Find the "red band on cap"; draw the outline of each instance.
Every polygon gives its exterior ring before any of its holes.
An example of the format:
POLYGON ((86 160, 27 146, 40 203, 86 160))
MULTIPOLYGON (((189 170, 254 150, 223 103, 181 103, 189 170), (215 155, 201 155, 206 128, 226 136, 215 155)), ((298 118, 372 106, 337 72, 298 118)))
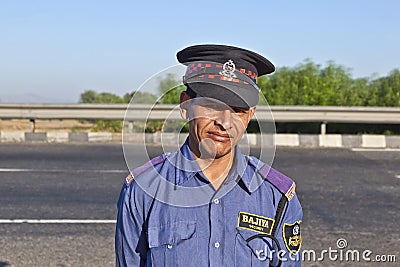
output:
MULTIPOLYGON (((201 75, 197 77, 202 78, 214 79, 216 77, 217 77, 221 80, 231 81, 237 83, 249 84, 248 82, 240 80, 241 79, 228 79, 219 73, 221 72, 216 69, 221 69, 224 67, 220 64, 212 63, 191 63, 187 68, 185 76, 189 76, 193 77, 198 76, 195 74, 199 74, 204 73, 208 74, 207 76, 201 75), (207 69, 211 69, 212 70, 207 70, 207 69), (209 74, 212 73, 214 74, 209 74)), ((253 80, 254 83, 257 84, 257 73, 250 70, 247 70, 243 68, 241 68, 237 71, 244 74, 253 80)))

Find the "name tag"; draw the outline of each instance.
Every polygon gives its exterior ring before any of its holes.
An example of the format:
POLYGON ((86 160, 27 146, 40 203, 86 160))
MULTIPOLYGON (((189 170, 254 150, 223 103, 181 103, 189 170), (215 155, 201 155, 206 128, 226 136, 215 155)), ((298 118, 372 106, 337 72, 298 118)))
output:
POLYGON ((274 219, 257 215, 244 212, 239 212, 238 221, 238 227, 244 229, 252 231, 266 234, 270 235, 275 221, 274 219))

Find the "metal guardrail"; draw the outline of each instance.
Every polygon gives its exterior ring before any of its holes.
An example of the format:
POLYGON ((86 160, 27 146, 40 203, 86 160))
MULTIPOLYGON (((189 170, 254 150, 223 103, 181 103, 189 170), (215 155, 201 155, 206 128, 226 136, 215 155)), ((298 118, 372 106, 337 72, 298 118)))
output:
MULTIPOLYGON (((130 105, 128 112, 126 104, 0 104, 0 119, 28 119, 34 124, 35 120, 67 119, 110 120, 123 120, 124 118, 129 121, 144 120, 172 119, 180 119, 180 114, 177 105, 154 105, 140 104, 130 105)), ((322 106, 257 106, 256 115, 257 120, 262 121, 271 121, 271 110, 275 122, 321 122, 321 132, 324 133, 326 123, 364 123, 387 124, 400 124, 400 108, 376 107, 344 107, 322 106)))

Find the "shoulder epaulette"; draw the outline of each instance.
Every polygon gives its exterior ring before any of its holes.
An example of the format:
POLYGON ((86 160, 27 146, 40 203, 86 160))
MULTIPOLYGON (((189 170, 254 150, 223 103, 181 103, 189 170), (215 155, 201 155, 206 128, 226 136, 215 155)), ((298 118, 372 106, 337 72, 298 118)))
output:
POLYGON ((273 185, 283 194, 284 194, 289 201, 294 197, 295 193, 295 188, 296 186, 294 181, 288 177, 274 169, 267 164, 265 164, 259 169, 258 173, 273 185))
POLYGON ((148 169, 163 162, 164 162, 165 158, 163 154, 152 159, 143 165, 136 168, 125 178, 125 183, 128 187, 130 185, 134 178, 135 177, 146 171, 148 169))

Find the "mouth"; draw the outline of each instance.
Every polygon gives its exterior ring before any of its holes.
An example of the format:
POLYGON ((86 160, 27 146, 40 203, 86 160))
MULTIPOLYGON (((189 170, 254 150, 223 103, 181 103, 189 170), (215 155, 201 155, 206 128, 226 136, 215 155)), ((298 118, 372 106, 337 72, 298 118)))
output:
POLYGON ((230 141, 233 137, 233 136, 225 132, 226 133, 223 133, 215 131, 210 131, 208 132, 207 133, 209 138, 215 141, 220 142, 226 142, 230 141))

